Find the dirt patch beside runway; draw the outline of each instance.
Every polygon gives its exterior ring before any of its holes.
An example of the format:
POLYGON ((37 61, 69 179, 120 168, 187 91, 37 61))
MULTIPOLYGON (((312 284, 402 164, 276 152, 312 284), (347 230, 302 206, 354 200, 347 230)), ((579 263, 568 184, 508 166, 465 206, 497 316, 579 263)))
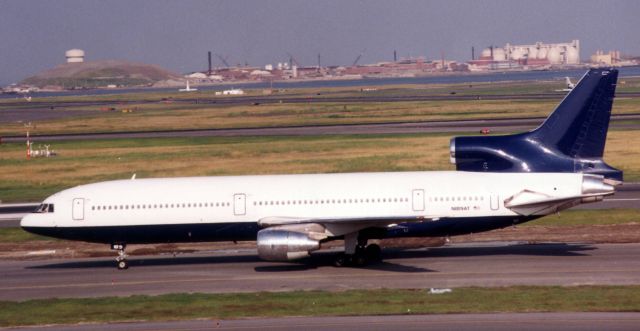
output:
MULTIPOLYGON (((640 243, 640 223, 628 223, 626 224, 578 226, 516 226, 482 233, 459 236, 449 238, 449 243, 464 243, 510 241, 515 241, 531 243, 547 242, 575 242, 601 244, 606 243, 640 243)), ((109 256, 115 257, 116 253, 110 250, 107 245, 67 241, 33 241, 21 243, 0 243, 0 259, 11 260, 62 258, 79 258, 109 256)), ((182 244, 128 245, 127 253, 131 255, 178 254, 217 250, 240 250, 255 249, 255 242, 247 242, 194 243, 182 244)), ((381 246, 388 248, 411 248, 444 246, 447 242, 447 238, 417 238, 385 239, 380 242, 381 246)), ((335 241, 324 244, 322 248, 337 248, 342 246, 342 241, 335 241)))

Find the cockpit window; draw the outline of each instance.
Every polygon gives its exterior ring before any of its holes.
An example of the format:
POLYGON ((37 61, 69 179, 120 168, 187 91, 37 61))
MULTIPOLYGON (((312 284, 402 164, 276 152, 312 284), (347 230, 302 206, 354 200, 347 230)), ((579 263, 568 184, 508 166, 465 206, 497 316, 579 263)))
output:
POLYGON ((36 213, 53 213, 54 211, 54 205, 52 204, 42 204, 33 212, 36 213))

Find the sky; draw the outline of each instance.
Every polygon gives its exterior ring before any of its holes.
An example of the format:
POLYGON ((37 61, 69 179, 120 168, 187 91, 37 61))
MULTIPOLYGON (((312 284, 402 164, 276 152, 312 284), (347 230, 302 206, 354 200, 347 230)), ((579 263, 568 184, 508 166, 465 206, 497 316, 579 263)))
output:
MULTIPOLYGON (((535 0, 521 1, 517 0, 363 1, 350 0, 308 1, 274 1, 266 0, 244 1, 169 1, 149 0, 127 1, 59 0, 53 1, 19 0, 0 0, 0 85, 13 83, 64 62, 64 51, 77 47, 86 51, 86 60, 116 59, 156 64, 180 74, 207 68, 207 50, 227 58, 230 64, 259 65, 288 61, 288 52, 302 65, 316 65, 318 52, 323 65, 349 65, 362 53, 360 64, 392 60, 394 49, 401 56, 425 56, 429 59, 440 59, 442 52, 447 59, 463 61, 471 59, 471 47, 475 46, 476 54, 490 45, 566 42, 579 38, 581 44, 581 58, 586 59, 598 49, 619 50, 624 54, 640 55, 640 1, 634 0, 535 0)), ((213 66, 222 66, 222 62, 214 55, 213 66)))

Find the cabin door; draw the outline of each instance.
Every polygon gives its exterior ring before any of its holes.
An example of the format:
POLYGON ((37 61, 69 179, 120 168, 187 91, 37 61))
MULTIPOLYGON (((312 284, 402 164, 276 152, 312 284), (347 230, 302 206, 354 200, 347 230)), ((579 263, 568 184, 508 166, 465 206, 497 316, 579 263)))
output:
POLYGON ((421 189, 417 189, 412 191, 412 201, 413 211, 424 211, 425 207, 424 192, 425 191, 421 189))
POLYGON ((234 194, 234 215, 238 216, 247 214, 246 213, 246 195, 244 194, 234 194))
POLYGON ((73 220, 84 220, 84 203, 85 199, 81 198, 74 198, 72 204, 72 216, 73 220))

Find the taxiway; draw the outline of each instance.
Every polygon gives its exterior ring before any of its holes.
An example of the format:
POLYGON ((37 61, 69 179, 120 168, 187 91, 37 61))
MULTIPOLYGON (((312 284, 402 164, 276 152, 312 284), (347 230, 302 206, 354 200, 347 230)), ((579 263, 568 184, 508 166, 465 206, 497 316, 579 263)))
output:
POLYGON ((640 284, 640 244, 540 244, 502 243, 459 245, 417 250, 384 250, 384 262, 361 268, 339 268, 331 266, 335 252, 320 252, 309 259, 294 263, 261 262, 254 250, 205 252, 173 256, 131 256, 131 269, 123 271, 115 268, 114 260, 110 258, 28 261, 0 261, 0 300, 22 300, 40 298, 122 296, 137 294, 151 295, 186 292, 221 293, 267 291, 373 289, 380 288, 449 288, 471 286, 552 285, 621 285, 640 284))
POLYGON ((525 313, 412 315, 320 317, 266 318, 231 320, 204 319, 198 320, 167 322, 129 322, 106 324, 90 324, 51 326, 21 327, 14 330, 61 331, 93 330, 122 331, 178 330, 182 331, 211 330, 280 330, 284 331, 303 330, 309 331, 318 330, 424 330, 433 329, 486 331, 491 330, 564 330, 636 330, 640 322, 640 313, 612 313, 592 312, 590 313, 525 313))
MULTIPOLYGON (((427 133, 460 132, 478 132, 482 129, 488 128, 493 132, 511 132, 532 130, 543 122, 544 117, 533 117, 531 118, 509 119, 492 119, 470 120, 387 123, 363 124, 329 125, 294 126, 257 128, 205 129, 171 130, 88 133, 57 134, 45 135, 32 135, 31 140, 36 142, 41 141, 61 141, 78 140, 156 138, 179 137, 232 137, 255 136, 298 136, 331 135, 376 134, 404 134, 427 133)), ((616 129, 640 129, 640 124, 636 123, 640 118, 640 114, 625 114, 623 115, 612 115, 610 127, 616 129)), ((6 136, 1 138, 3 142, 24 142, 25 136, 6 136)))

